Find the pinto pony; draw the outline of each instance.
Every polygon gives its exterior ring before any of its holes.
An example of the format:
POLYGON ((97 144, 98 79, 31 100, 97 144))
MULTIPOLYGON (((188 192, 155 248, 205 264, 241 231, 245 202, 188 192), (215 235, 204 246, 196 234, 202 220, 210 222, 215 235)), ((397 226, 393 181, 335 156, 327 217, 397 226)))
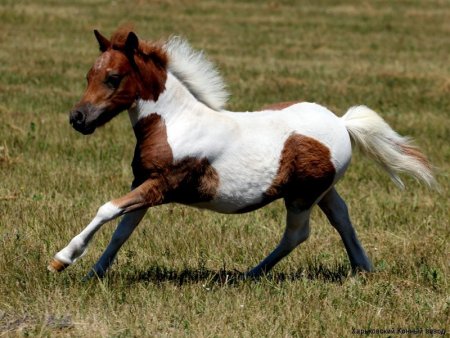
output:
POLYGON ((82 134, 90 134, 124 110, 128 111, 137 141, 132 164, 134 179, 131 192, 101 206, 91 223, 56 254, 48 268, 53 271, 62 271, 82 256, 93 236, 104 223, 123 215, 106 249, 87 276, 103 276, 113 261, 118 251, 134 230, 150 207, 173 202, 230 214, 249 212, 280 198, 284 199, 287 212, 285 231, 278 246, 258 265, 245 274, 254 278, 266 273, 297 246, 308 238, 310 231, 309 221, 311 210, 317 203, 342 238, 353 270, 372 271, 372 265, 358 239, 350 220, 346 205, 334 187, 349 165, 352 153, 351 139, 365 153, 381 165, 398 184, 403 185, 396 173, 405 172, 431 185, 434 181, 430 166, 424 155, 411 145, 408 139, 397 134, 375 112, 364 106, 350 108, 341 119, 324 107, 313 103, 286 103, 273 105, 255 113, 227 111, 223 109, 227 96, 221 77, 201 53, 193 51, 186 42, 178 38, 173 38, 164 43, 151 43, 141 40, 131 30, 119 29, 110 40, 94 30, 101 54, 87 74, 88 85, 83 97, 70 113, 70 124, 82 134))

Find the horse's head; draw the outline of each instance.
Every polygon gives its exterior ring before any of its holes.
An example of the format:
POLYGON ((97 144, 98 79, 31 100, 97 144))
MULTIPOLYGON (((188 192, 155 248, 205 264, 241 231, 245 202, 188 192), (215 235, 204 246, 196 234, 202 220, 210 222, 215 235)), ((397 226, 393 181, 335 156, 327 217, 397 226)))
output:
POLYGON ((158 45, 140 41, 132 31, 122 29, 116 32, 110 40, 101 35, 98 31, 94 32, 100 48, 101 54, 87 74, 87 88, 83 96, 70 113, 70 123, 78 131, 84 134, 92 134, 96 128, 106 123, 122 111, 132 107, 138 98, 156 101, 160 93, 165 89, 167 56, 163 49, 158 45))

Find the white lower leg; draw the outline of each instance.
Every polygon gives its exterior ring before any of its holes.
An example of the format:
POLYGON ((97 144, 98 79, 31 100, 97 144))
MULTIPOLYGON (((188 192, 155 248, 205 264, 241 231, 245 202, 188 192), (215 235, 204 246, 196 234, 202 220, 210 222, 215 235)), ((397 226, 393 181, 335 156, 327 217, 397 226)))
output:
POLYGON ((89 278, 95 275, 102 277, 105 273, 112 263, 117 253, 121 247, 127 240, 144 216, 147 210, 148 209, 142 209, 130 213, 125 215, 120 222, 117 227, 108 246, 107 247, 104 252, 91 271, 86 277, 89 278))
POLYGON ((53 260, 48 267, 50 271, 60 271, 69 265, 73 264, 76 260, 84 254, 89 243, 93 236, 103 224, 113 219, 121 214, 122 210, 110 202, 109 202, 100 207, 95 217, 83 231, 72 239, 67 246, 56 254, 53 260))

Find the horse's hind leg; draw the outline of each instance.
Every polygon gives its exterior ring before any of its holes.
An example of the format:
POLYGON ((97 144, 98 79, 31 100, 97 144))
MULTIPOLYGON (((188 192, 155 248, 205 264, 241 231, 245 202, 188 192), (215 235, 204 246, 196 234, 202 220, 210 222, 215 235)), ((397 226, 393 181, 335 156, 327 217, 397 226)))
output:
POLYGON ((358 270, 372 271, 372 265, 358 239, 355 231, 351 223, 347 207, 343 199, 339 195, 333 187, 324 196, 319 202, 318 205, 325 214, 330 222, 340 235, 342 239, 350 260, 353 271, 358 270))
POLYGON ((286 221, 287 225, 285 231, 281 240, 277 247, 258 265, 247 273, 246 275, 250 277, 258 277, 270 271, 281 259, 289 254, 292 250, 309 237, 310 231, 309 221, 311 208, 303 210, 291 204, 286 203, 287 214, 286 221))

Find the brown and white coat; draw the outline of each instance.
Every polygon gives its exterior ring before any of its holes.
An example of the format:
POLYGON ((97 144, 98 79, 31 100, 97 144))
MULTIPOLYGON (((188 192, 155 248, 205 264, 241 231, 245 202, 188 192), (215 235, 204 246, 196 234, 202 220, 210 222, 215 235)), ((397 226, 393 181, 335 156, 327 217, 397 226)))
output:
POLYGON ((318 204, 341 235, 353 267, 371 271, 371 265, 352 227, 344 201, 339 196, 333 186, 343 175, 352 157, 351 137, 365 152, 381 163, 397 181, 397 171, 405 171, 431 183, 432 175, 426 159, 403 138, 394 132, 376 113, 365 107, 353 107, 341 119, 323 106, 312 103, 290 103, 271 106, 259 112, 230 112, 223 109, 227 95, 220 77, 217 72, 201 53, 194 52, 185 41, 175 38, 161 45, 142 42, 130 31, 120 30, 109 40, 95 32, 102 53, 88 74, 88 87, 84 96, 71 113, 71 122, 75 129, 85 134, 91 133, 123 110, 128 110, 137 141, 132 164, 134 179, 131 192, 102 206, 93 221, 62 250, 57 253, 49 268, 59 271, 71 264, 84 253, 92 236, 104 223, 121 215, 125 215, 119 224, 108 247, 90 273, 102 276, 109 267, 121 245, 126 241, 149 207, 175 202, 225 213, 240 213, 253 210, 282 197, 285 201, 287 212, 286 230, 278 247, 248 274, 256 277, 265 273, 309 235, 309 217, 312 206, 318 204))

